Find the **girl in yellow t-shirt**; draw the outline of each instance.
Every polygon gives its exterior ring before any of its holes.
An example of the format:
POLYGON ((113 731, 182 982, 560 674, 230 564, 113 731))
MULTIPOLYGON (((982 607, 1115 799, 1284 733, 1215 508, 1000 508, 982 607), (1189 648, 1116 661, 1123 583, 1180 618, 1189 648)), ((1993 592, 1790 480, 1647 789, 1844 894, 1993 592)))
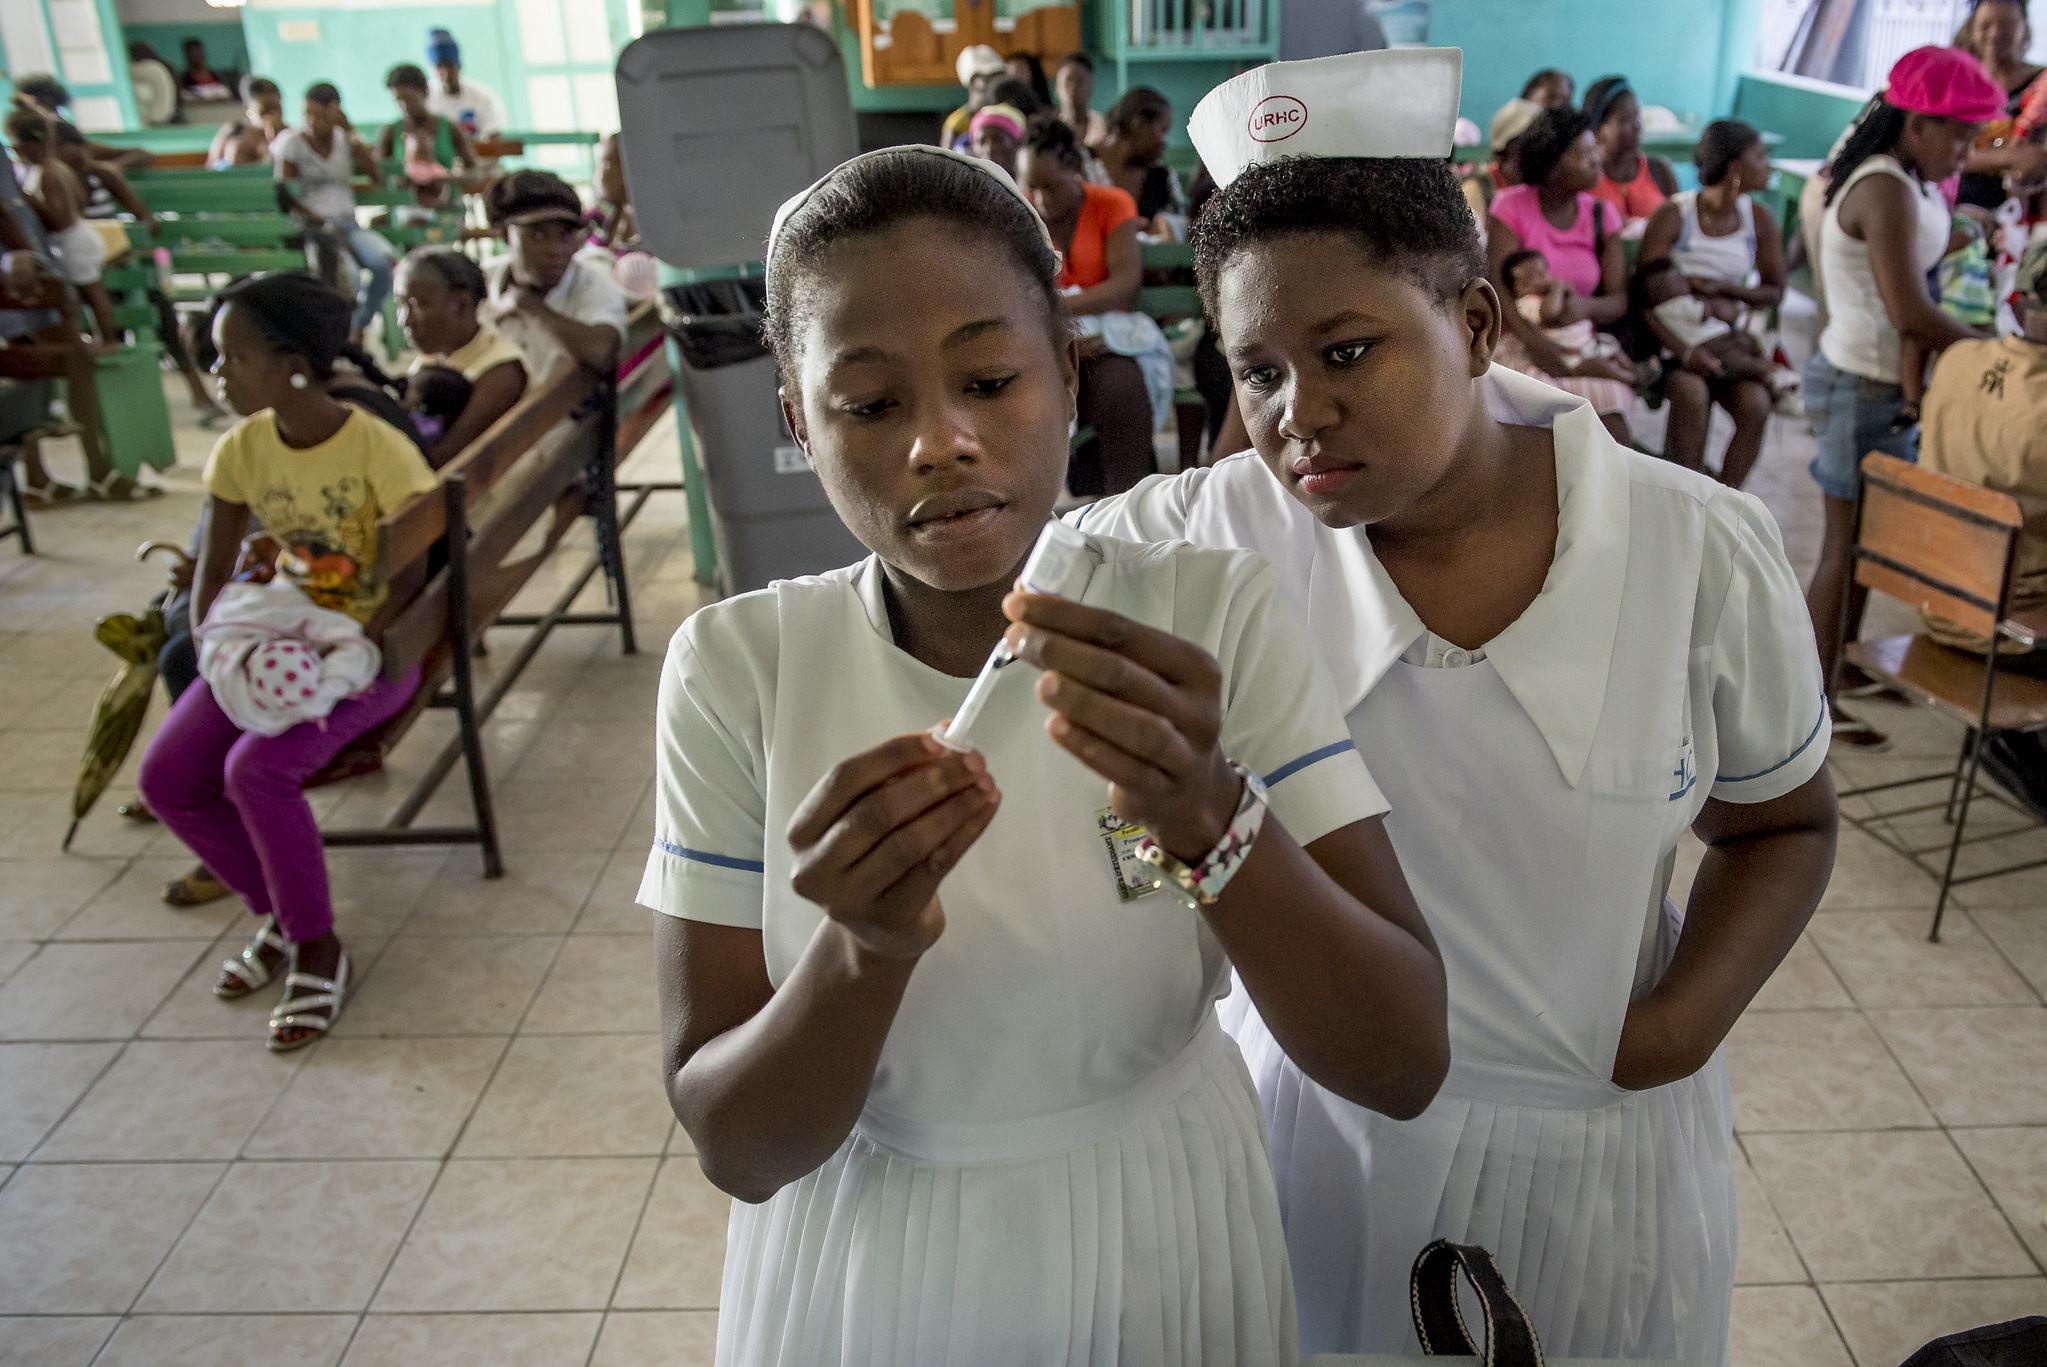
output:
MULTIPOLYGON (((306 274, 250 278, 224 290, 214 327, 222 399, 245 418, 221 438, 205 468, 209 498, 191 603, 196 628, 231 574, 252 521, 261 525, 269 551, 243 553, 256 574, 290 573, 313 601, 368 623, 387 591, 376 557, 375 525, 384 514, 434 487, 435 477, 410 439, 372 415, 336 401, 323 386, 349 347, 349 301, 306 274)), ((282 1052, 302 1047, 324 1033, 344 1002, 349 960, 335 933, 321 836, 301 790, 304 782, 351 742, 396 714, 418 686, 417 670, 396 681, 380 681, 336 706, 328 716, 269 738, 242 731, 224 714, 203 678, 183 692, 144 756, 139 783, 149 807, 262 921, 258 934, 237 958, 226 960, 213 991, 226 1000, 250 995, 288 967, 284 995, 269 1021, 269 1048, 282 1052)))

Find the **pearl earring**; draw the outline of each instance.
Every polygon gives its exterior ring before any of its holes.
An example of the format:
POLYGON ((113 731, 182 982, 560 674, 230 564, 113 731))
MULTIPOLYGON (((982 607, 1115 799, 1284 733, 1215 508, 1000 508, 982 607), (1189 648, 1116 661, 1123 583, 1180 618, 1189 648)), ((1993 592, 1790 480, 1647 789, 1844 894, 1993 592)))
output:
POLYGON ((308 377, 302 373, 293 373, 289 381, 291 387, 298 390, 305 390, 309 383, 308 377))

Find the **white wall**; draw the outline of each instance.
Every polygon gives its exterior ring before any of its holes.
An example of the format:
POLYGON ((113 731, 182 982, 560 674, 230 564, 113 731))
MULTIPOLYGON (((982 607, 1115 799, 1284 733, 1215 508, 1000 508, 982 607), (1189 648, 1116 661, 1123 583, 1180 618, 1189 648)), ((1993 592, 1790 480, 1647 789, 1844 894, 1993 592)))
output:
POLYGON ((203 0, 116 0, 116 10, 122 23, 161 24, 234 22, 240 18, 237 9, 211 7, 203 0))

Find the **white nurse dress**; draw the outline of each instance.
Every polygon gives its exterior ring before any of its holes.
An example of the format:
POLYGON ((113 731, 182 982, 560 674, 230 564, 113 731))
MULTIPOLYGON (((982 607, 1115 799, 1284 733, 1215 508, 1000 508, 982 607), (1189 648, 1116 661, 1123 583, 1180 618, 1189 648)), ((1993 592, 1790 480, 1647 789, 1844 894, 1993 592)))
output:
MULTIPOLYGON (((857 1128, 827 1164, 758 1205, 733 1204, 720 1311, 718 1362, 800 1364, 1276 1364, 1296 1361, 1295 1306, 1257 1098, 1238 1051, 1213 1013, 1229 981, 1228 964, 1202 918, 1164 891, 1124 900, 1103 821, 1107 786, 1049 740, 1027 667, 1003 676, 976 733, 1005 801, 992 826, 941 887, 947 929, 914 971, 857 1128)), ((790 891, 789 816, 831 766, 894 735, 928 728, 957 709, 970 683, 927 668, 892 644, 878 562, 874 561, 709 606, 683 626, 669 652, 660 701, 657 836, 639 900, 672 916, 761 929, 770 979, 783 981, 822 922, 821 911, 790 891)), ((1272 813, 1302 843, 1385 810, 1268 566, 1246 553, 1142 546, 1089 538, 1100 561, 1083 600, 1172 632, 1214 653, 1224 673, 1224 752, 1269 779, 1272 813)))
POLYGON ((1770 800, 1803 785, 1823 764, 1829 733, 1809 617, 1770 516, 1757 500, 1617 446, 1583 401, 1495 366, 1482 383, 1496 418, 1554 428, 1560 528, 1553 566, 1535 603, 1481 651, 1462 651, 1429 634, 1378 563, 1363 531, 1322 528, 1249 453, 1172 480, 1157 480, 1078 517, 1087 530, 1264 549, 1309 615, 1313 639, 1332 669, 1356 744, 1395 803, 1387 828, 1445 960, 1453 1064, 1440 1096, 1418 1119, 1400 1123, 1346 1104, 1299 1074, 1240 995, 1222 1008, 1256 1078, 1268 1122, 1300 1301, 1304 1350, 1413 1351, 1406 1300, 1408 1264, 1431 1237, 1491 1248, 1552 1354, 1673 1358, 1701 1367, 1725 1361, 1735 1247, 1730 1111, 1724 1055, 1689 1080, 1628 1094, 1609 1081, 1627 1004, 1660 979, 1683 925, 1667 894, 1677 844, 1709 796, 1741 804, 1770 800))

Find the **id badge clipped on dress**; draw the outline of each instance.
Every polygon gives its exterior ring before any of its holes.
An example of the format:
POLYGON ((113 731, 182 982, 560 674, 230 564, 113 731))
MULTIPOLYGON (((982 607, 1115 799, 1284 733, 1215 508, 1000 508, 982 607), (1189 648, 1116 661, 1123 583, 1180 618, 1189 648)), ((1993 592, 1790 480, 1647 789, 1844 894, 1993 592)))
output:
POLYGON ((1128 822, 1111 808, 1104 807, 1095 815, 1096 832, 1103 842, 1120 901, 1127 904, 1157 892, 1160 886, 1156 868, 1138 856, 1138 844, 1147 832, 1144 826, 1128 822))

